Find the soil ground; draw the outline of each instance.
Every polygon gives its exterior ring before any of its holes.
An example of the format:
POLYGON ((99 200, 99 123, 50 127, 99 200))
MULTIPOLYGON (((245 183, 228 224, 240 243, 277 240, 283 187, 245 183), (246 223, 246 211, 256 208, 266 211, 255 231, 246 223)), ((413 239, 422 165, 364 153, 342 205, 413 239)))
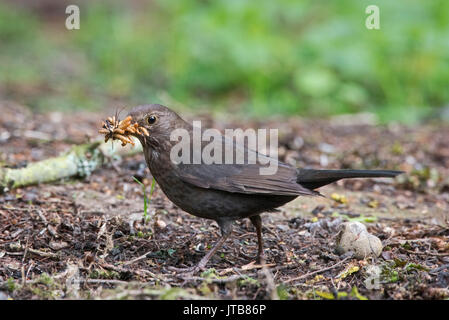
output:
MULTIPOLYGON (((194 217, 174 206, 156 186, 150 205, 150 220, 143 224, 143 190, 131 177, 140 178, 150 191, 151 177, 141 154, 111 160, 87 178, 73 178, 54 183, 17 189, 0 195, 0 299, 241 299, 440 299, 449 297, 449 217, 449 125, 432 123, 411 127, 394 124, 386 126, 373 125, 364 118, 316 120, 297 118, 256 121, 202 117, 210 128, 279 128, 279 152, 281 159, 298 167, 331 168, 399 169, 408 172, 396 179, 362 179, 342 181, 319 189, 325 197, 301 197, 274 212, 262 214, 266 263, 264 267, 253 264, 257 248, 257 240, 252 226, 248 220, 236 221, 231 237, 211 260, 206 271, 190 276, 171 271, 169 267, 182 267, 195 265, 219 237, 219 229, 215 222, 194 217), (348 255, 337 255, 335 247, 338 224, 345 220, 363 222, 370 232, 380 238, 384 247, 380 257, 357 260, 348 255), (376 268, 378 276, 373 277, 372 268, 376 268)), ((102 138, 96 133, 102 118, 114 112, 66 114, 62 113, 33 114, 30 110, 11 102, 1 102, 0 107, 0 162, 1 166, 18 167, 54 156, 68 150, 71 145, 102 138)))

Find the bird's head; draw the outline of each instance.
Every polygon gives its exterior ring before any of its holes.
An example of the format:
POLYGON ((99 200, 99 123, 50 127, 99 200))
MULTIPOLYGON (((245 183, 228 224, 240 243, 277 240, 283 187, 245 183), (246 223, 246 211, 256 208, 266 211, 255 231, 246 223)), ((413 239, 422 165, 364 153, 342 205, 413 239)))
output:
POLYGON ((140 105, 133 108, 128 114, 131 118, 131 123, 137 123, 140 128, 145 128, 145 130, 131 134, 139 139, 143 147, 160 148, 161 146, 170 144, 170 135, 173 130, 180 128, 187 128, 188 124, 180 117, 175 112, 164 106, 159 104, 150 104, 148 105, 140 105), (147 131, 148 135, 142 131, 147 131))

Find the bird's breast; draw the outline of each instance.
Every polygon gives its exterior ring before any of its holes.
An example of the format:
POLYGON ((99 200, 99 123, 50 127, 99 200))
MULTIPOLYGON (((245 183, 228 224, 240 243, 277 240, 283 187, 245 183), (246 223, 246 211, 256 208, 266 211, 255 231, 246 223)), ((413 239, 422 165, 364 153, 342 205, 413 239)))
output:
POLYGON ((296 196, 288 196, 235 193, 207 188, 198 187, 182 180, 176 170, 182 170, 170 161, 169 156, 165 157, 163 153, 149 152, 145 152, 145 157, 150 170, 157 183, 168 199, 181 209, 193 215, 204 218, 216 220, 225 219, 234 220, 248 217, 277 207, 296 198, 296 196))

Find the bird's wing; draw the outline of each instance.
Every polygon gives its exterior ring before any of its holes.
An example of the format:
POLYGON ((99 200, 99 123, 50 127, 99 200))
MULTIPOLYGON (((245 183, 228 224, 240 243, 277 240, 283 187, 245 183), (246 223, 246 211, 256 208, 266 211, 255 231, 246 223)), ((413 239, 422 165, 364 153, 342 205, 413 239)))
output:
POLYGON ((296 182, 296 169, 285 164, 280 163, 277 172, 272 175, 261 175, 259 171, 262 165, 254 164, 178 164, 175 171, 177 176, 183 181, 201 188, 220 190, 234 193, 257 194, 284 195, 317 195, 318 193, 303 187, 296 182))
POLYGON ((221 137, 210 144, 203 141, 203 148, 192 150, 191 161, 195 158, 200 159, 203 155, 194 152, 202 152, 206 144, 223 151, 217 157, 221 159, 220 164, 216 163, 208 164, 203 163, 199 164, 176 164, 174 170, 175 174, 183 181, 201 188, 212 189, 235 193, 254 194, 281 195, 297 196, 300 195, 317 195, 319 193, 306 188, 297 183, 297 172, 296 168, 264 155, 244 145, 238 144, 224 137, 221 137), (261 174, 261 168, 277 167, 277 171, 272 174, 261 174), (232 153, 234 159, 240 158, 242 165, 236 161, 232 161, 228 164, 226 157, 228 153, 232 153))

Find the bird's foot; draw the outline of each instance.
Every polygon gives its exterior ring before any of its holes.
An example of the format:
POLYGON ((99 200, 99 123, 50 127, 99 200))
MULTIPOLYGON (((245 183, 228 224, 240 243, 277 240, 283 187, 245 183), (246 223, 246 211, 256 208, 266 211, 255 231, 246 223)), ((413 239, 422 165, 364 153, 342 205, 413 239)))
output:
POLYGON ((265 256, 263 255, 258 255, 256 258, 256 264, 261 265, 265 264, 266 262, 265 256))

